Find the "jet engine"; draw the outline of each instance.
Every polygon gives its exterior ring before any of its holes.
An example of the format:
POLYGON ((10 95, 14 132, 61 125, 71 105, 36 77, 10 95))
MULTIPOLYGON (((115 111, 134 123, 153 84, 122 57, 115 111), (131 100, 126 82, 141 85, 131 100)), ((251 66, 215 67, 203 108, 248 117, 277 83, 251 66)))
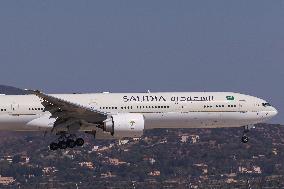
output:
POLYGON ((109 118, 104 121, 104 125, 103 127, 104 131, 111 133, 115 138, 121 138, 128 137, 132 138, 137 137, 141 137, 143 134, 144 126, 145 120, 144 122, 144 117, 142 114, 132 113, 127 113, 123 114, 119 114, 113 115, 109 118))

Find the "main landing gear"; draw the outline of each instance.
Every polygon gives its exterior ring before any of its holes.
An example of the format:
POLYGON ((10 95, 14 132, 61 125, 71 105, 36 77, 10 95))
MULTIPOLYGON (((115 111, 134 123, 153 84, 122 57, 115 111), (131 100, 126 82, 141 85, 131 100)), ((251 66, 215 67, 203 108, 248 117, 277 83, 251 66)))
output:
POLYGON ((249 131, 253 128, 255 127, 252 125, 247 125, 249 126, 244 126, 243 137, 242 135, 241 141, 244 143, 248 143, 249 141, 249 137, 247 135, 249 131))
POLYGON ((248 143, 249 139, 249 137, 245 135, 243 135, 241 139, 242 142, 244 143, 248 143))
POLYGON ((76 138, 76 136, 74 135, 68 135, 68 137, 66 133, 60 133, 60 138, 59 136, 58 142, 52 142, 49 147, 51 148, 49 149, 54 151, 60 149, 74 148, 76 146, 83 146, 84 144, 84 142, 83 138, 76 138))

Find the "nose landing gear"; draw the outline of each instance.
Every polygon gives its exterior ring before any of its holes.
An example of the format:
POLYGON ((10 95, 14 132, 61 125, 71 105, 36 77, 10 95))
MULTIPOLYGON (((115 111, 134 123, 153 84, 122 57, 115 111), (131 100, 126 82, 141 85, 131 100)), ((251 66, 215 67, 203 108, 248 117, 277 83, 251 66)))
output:
POLYGON ((244 143, 248 143, 249 139, 249 137, 245 135, 243 135, 241 141, 244 143))
POLYGON ((82 146, 84 145, 84 141, 83 138, 76 138, 76 135, 71 135, 71 134, 67 136, 67 134, 65 133, 60 133, 60 138, 59 136, 58 142, 52 142, 49 147, 50 147, 50 150, 54 151, 60 149, 74 148, 76 146, 82 146))
POLYGON ((252 128, 256 128, 255 127, 254 125, 246 125, 248 126, 244 126, 243 137, 242 135, 241 141, 244 143, 248 143, 249 141, 249 136, 248 138, 247 134, 252 128))

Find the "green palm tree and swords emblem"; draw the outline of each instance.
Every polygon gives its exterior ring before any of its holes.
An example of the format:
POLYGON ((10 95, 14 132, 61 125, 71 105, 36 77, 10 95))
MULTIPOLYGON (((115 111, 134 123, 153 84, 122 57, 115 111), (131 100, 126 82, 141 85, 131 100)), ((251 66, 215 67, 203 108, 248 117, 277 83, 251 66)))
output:
POLYGON ((136 122, 132 120, 131 122, 130 120, 130 125, 133 126, 136 122))

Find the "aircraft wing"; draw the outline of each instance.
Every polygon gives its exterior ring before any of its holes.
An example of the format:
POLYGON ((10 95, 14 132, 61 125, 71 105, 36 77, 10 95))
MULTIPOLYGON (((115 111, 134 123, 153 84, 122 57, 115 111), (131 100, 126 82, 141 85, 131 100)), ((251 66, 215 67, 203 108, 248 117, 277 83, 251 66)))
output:
POLYGON ((90 107, 85 106, 72 102, 53 96, 46 94, 43 93, 37 90, 26 90, 29 92, 39 97, 41 100, 42 105, 45 107, 44 111, 47 111, 51 113, 51 118, 56 118, 56 120, 54 124, 54 129, 61 127, 65 128, 72 129, 72 127, 76 127, 77 131, 81 126, 84 126, 84 123, 93 124, 98 124, 102 122, 106 119, 107 119, 107 114, 103 112, 97 110, 90 107))

